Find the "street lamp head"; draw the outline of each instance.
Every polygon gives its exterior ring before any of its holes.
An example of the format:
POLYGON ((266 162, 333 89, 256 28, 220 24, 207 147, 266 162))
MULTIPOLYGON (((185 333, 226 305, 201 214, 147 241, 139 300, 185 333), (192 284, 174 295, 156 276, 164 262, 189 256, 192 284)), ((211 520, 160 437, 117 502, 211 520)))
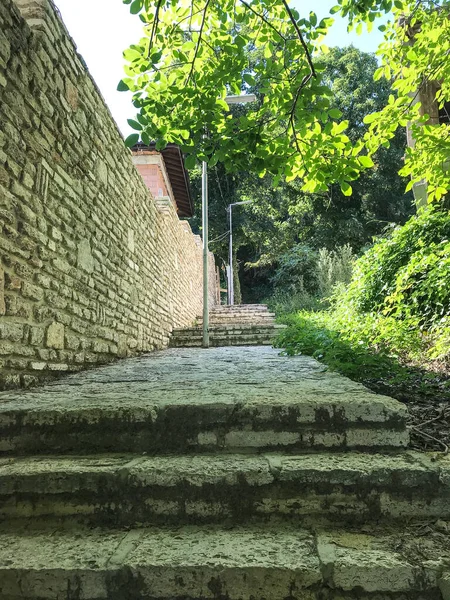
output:
POLYGON ((232 206, 241 205, 251 203, 253 202, 253 200, 250 200, 246 201, 242 201, 230 204, 229 206, 231 207, 232 206))
POLYGON ((256 101, 257 97, 253 94, 247 94, 243 95, 230 95, 225 97, 225 101, 228 105, 235 104, 241 104, 256 101))

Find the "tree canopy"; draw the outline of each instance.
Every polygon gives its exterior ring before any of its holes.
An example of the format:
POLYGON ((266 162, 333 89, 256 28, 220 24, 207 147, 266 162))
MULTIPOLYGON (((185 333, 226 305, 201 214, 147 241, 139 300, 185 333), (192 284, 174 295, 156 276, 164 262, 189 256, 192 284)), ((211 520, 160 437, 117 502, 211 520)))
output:
MULTIPOLYGON (((300 180, 288 182, 283 180, 274 186, 273 177, 267 174, 262 178, 251 172, 226 172, 223 164, 219 163, 209 169, 209 217, 211 245, 219 263, 228 261, 228 222, 226 210, 229 203, 252 200, 251 204, 237 207, 233 212, 234 230, 234 249, 241 264, 240 274, 244 299, 259 300, 271 292, 281 265, 289 258, 294 247, 307 257, 313 258, 318 250, 324 247, 331 251, 348 243, 357 253, 392 224, 403 224, 412 213, 412 193, 404 194, 406 180, 397 174, 403 163, 402 158, 405 152, 406 138, 404 130, 398 130, 388 149, 381 147, 374 157, 374 168, 365 171, 353 186, 354 190, 351 198, 345 197, 336 184, 330 185, 327 192, 313 193, 302 192, 300 180)), ((382 109, 392 91, 389 82, 383 79, 374 82, 373 76, 378 66, 375 56, 351 46, 346 48, 331 48, 328 54, 320 59, 324 64, 323 81, 330 89, 337 107, 349 123, 347 133, 353 144, 363 138, 368 129, 363 121, 365 114, 382 109)), ((191 181, 195 200, 199 199, 201 192, 201 171, 197 168, 191 171, 191 181)), ((191 223, 196 231, 201 227, 198 215, 191 223)), ((232 111, 246 112, 247 107, 233 107, 232 111)))
POLYGON ((369 116, 371 127, 363 142, 353 143, 346 131, 349 123, 343 120, 323 79, 324 67, 317 54, 327 52, 322 41, 333 18, 318 20, 316 14, 300 15, 283 0, 123 0, 145 25, 145 37, 125 51, 126 75, 118 89, 133 91, 138 116, 129 123, 138 132, 128 138, 127 144, 132 145, 141 137, 144 144, 154 138, 161 148, 168 142, 178 143, 188 155, 188 166, 192 166, 197 158, 207 160, 211 166, 221 160, 227 169, 250 170, 264 176, 266 172, 289 179, 301 178, 303 192, 324 191, 330 182, 338 182, 344 195, 352 194, 351 182, 373 165, 372 156, 381 145, 388 146, 398 128, 410 121, 422 127, 413 126, 416 144, 408 153, 402 172, 416 180, 427 177, 431 197, 439 198, 450 186, 450 173, 445 167, 449 149, 449 127, 422 126, 427 121, 412 98, 428 80, 440 81, 438 100, 442 106, 450 99, 450 62, 448 56, 450 41, 449 0, 339 0, 331 12, 347 18, 350 26, 361 32, 365 24, 370 29, 381 13, 393 13, 392 23, 385 26, 386 36, 379 52, 382 64, 376 76, 391 79, 396 90, 382 111, 369 116), (231 114, 225 99, 228 94, 241 94, 256 88, 259 95, 251 110, 239 115, 231 114))

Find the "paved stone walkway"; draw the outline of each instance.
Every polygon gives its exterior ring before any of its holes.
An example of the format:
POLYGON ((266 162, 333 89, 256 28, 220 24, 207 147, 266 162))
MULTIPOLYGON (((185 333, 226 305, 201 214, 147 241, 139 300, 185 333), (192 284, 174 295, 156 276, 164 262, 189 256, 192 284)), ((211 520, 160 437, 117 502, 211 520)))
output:
POLYGON ((273 348, 263 346, 165 350, 74 375, 40 388, 0 393, 0 600, 281 600, 450 600, 450 459, 407 451, 406 409, 397 401, 373 393, 306 357, 283 357, 273 348))

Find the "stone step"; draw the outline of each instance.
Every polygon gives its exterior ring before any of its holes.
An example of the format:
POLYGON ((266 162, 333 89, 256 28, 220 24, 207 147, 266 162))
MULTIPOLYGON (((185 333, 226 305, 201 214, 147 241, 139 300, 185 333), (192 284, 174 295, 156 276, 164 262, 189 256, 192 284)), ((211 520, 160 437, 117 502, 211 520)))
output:
MULTIPOLYGON (((272 338, 265 335, 259 336, 241 336, 229 337, 231 336, 213 337, 209 339, 209 347, 226 347, 249 346, 272 346, 272 338)), ((194 338, 190 338, 180 339, 176 338, 170 342, 170 348, 199 348, 203 347, 203 342, 201 337, 196 337, 194 338)))
MULTIPOLYGON (((271 319, 248 319, 250 320, 241 319, 237 320, 233 319, 209 319, 209 327, 219 327, 238 326, 240 325, 258 327, 271 327, 277 324, 275 320, 271 319)), ((202 328, 203 322, 201 319, 200 321, 196 321, 191 324, 191 327, 202 328)))
POLYGON ((259 311, 263 312, 268 311, 268 306, 263 304, 237 304, 233 305, 212 305, 210 309, 212 311, 226 311, 230 312, 235 311, 259 311))
MULTIPOLYGON (((211 334, 230 334, 238 332, 247 333, 278 333, 286 328, 288 326, 281 324, 265 324, 243 323, 230 323, 218 324, 212 323, 209 328, 211 334)), ((172 331, 172 336, 178 335, 200 334, 202 333, 202 329, 200 325, 183 328, 177 328, 172 331)))
MULTIPOLYGON (((262 326, 271 326, 277 324, 275 320, 271 318, 263 319, 262 318, 256 319, 230 319, 213 319, 215 318, 209 320, 209 326, 217 326, 237 325, 244 324, 242 325, 262 326)), ((203 320, 201 319, 194 322, 195 323, 194 327, 202 327, 203 320)))
MULTIPOLYGON (((281 327, 266 327, 256 326, 234 325, 230 325, 226 326, 213 326, 209 328, 210 337, 213 337, 217 339, 224 339, 230 337, 237 337, 245 339, 255 337, 259 338, 266 336, 269 340, 275 337, 284 329, 281 327)), ((186 340, 193 338, 202 338, 202 330, 199 326, 194 328, 178 329, 173 331, 171 339, 186 340)))
MULTIPOLYGON (((226 319, 221 320, 209 320, 209 329, 219 329, 222 327, 226 329, 236 327, 236 328, 243 327, 265 328, 266 327, 270 329, 275 325, 279 325, 276 321, 269 319, 264 320, 260 319, 257 320, 253 319, 248 321, 241 319, 237 321, 233 319, 226 319)), ((191 328, 203 330, 203 320, 198 321, 194 321, 188 328, 193 329, 191 328)))
MULTIPOLYGON (((212 319, 235 320, 240 319, 253 320, 251 319, 260 320, 271 320, 276 318, 272 313, 218 313, 209 313, 210 320, 212 319)), ((203 316, 198 316, 196 320, 201 320, 203 316)))
MULTIPOLYGON (((275 324, 266 326, 251 324, 230 324, 226 325, 213 325, 209 328, 210 336, 209 335, 210 346, 216 347, 225 346, 270 345, 272 340, 287 326, 275 324)), ((174 329, 170 342, 170 347, 201 347, 203 343, 203 336, 201 326, 188 328, 174 329)))
MULTIPOLYGON (((250 321, 254 320, 263 322, 275 320, 275 315, 272 313, 252 314, 248 314, 242 313, 232 314, 210 313, 210 321, 236 321, 239 319, 243 319, 246 321, 250 321)), ((202 316, 196 318, 197 321, 202 321, 202 316)))
MULTIPOLYGON (((277 325, 276 321, 267 319, 265 320, 250 320, 209 320, 209 328, 232 327, 236 327, 243 326, 247 327, 264 328, 271 328, 275 325, 277 325)), ((198 321, 190 326, 202 329, 203 321, 198 321)))
POLYGON ((218 306, 209 306, 209 314, 231 315, 236 314, 252 314, 261 316, 269 314, 275 314, 272 312, 270 312, 267 306, 258 309, 248 308, 237 306, 232 307, 218 306))
POLYGON ((39 393, 35 391, 29 404, 24 400, 19 407, 1 405, 0 410, 0 453, 29 453, 66 452, 75 453, 108 452, 152 452, 223 451, 288 448, 294 450, 318 450, 332 448, 337 450, 406 448, 409 439, 406 429, 406 411, 392 399, 367 392, 348 394, 333 393, 317 396, 302 393, 284 396, 282 387, 276 396, 268 390, 259 393, 243 386, 228 394, 219 383, 215 387, 209 386, 206 390, 183 388, 142 393, 124 394, 111 390, 103 397, 73 388, 71 404, 70 395, 52 394, 54 403, 43 402, 39 407, 39 393))
POLYGON ((183 600, 331 600, 429 600, 448 599, 450 553, 444 537, 437 532, 420 537, 420 523, 399 529, 368 528, 362 533, 344 529, 332 530, 318 527, 310 529, 266 523, 225 529, 217 526, 170 528, 144 528, 125 531, 49 525, 36 528, 24 527, 13 532, 7 529, 0 532, 0 597, 4 600, 136 600, 140 599, 183 600))
MULTIPOLYGON (((272 340, 279 334, 280 329, 269 328, 265 329, 251 329, 245 330, 236 328, 230 329, 215 328, 210 329, 209 344, 212 347, 231 346, 272 345, 272 340)), ((175 348, 201 347, 203 343, 203 337, 201 329, 182 329, 174 331, 170 341, 170 347, 175 348)))
POLYGON ((425 454, 406 452, 399 454, 368 454, 350 453, 342 455, 327 453, 294 456, 277 453, 261 455, 203 455, 171 456, 101 455, 85 457, 73 456, 0 459, 0 520, 51 517, 77 517, 95 525, 122 526, 224 522, 245 523, 254 518, 302 518, 307 524, 322 519, 344 523, 364 523, 387 519, 423 518, 450 519, 450 456, 437 461, 425 454))
POLYGON ((0 453, 49 453, 92 454, 100 452, 172 453, 287 449, 304 451, 401 448, 408 444, 406 425, 407 412, 404 405, 390 398, 372 393, 360 384, 328 371, 317 361, 304 356, 286 357, 269 347, 243 347, 237 348, 183 349, 166 350, 70 376, 45 386, 24 391, 0 392, 0 453))

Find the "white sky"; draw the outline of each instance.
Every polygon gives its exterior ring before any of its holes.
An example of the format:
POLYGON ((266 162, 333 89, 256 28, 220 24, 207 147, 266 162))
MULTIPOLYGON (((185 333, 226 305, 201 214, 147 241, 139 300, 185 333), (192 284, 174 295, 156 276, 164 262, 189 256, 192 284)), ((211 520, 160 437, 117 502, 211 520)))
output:
MULTIPOLYGON (((54 0, 61 13, 65 23, 98 86, 123 134, 127 135, 131 131, 126 120, 135 117, 135 110, 131 103, 131 94, 116 91, 118 83, 123 76, 123 61, 122 53, 129 45, 137 42, 142 36, 142 24, 138 17, 130 15, 128 6, 122 4, 122 0, 54 0)), ((361 36, 347 33, 345 21, 336 21, 326 41, 328 46, 345 46, 352 43, 366 52, 375 51, 382 38, 382 34, 375 28, 370 35, 366 33, 361 36)), ((329 9, 336 4, 336 0, 292 0, 291 3, 301 14, 308 15, 310 10, 315 10, 319 19, 328 16, 329 9)))

